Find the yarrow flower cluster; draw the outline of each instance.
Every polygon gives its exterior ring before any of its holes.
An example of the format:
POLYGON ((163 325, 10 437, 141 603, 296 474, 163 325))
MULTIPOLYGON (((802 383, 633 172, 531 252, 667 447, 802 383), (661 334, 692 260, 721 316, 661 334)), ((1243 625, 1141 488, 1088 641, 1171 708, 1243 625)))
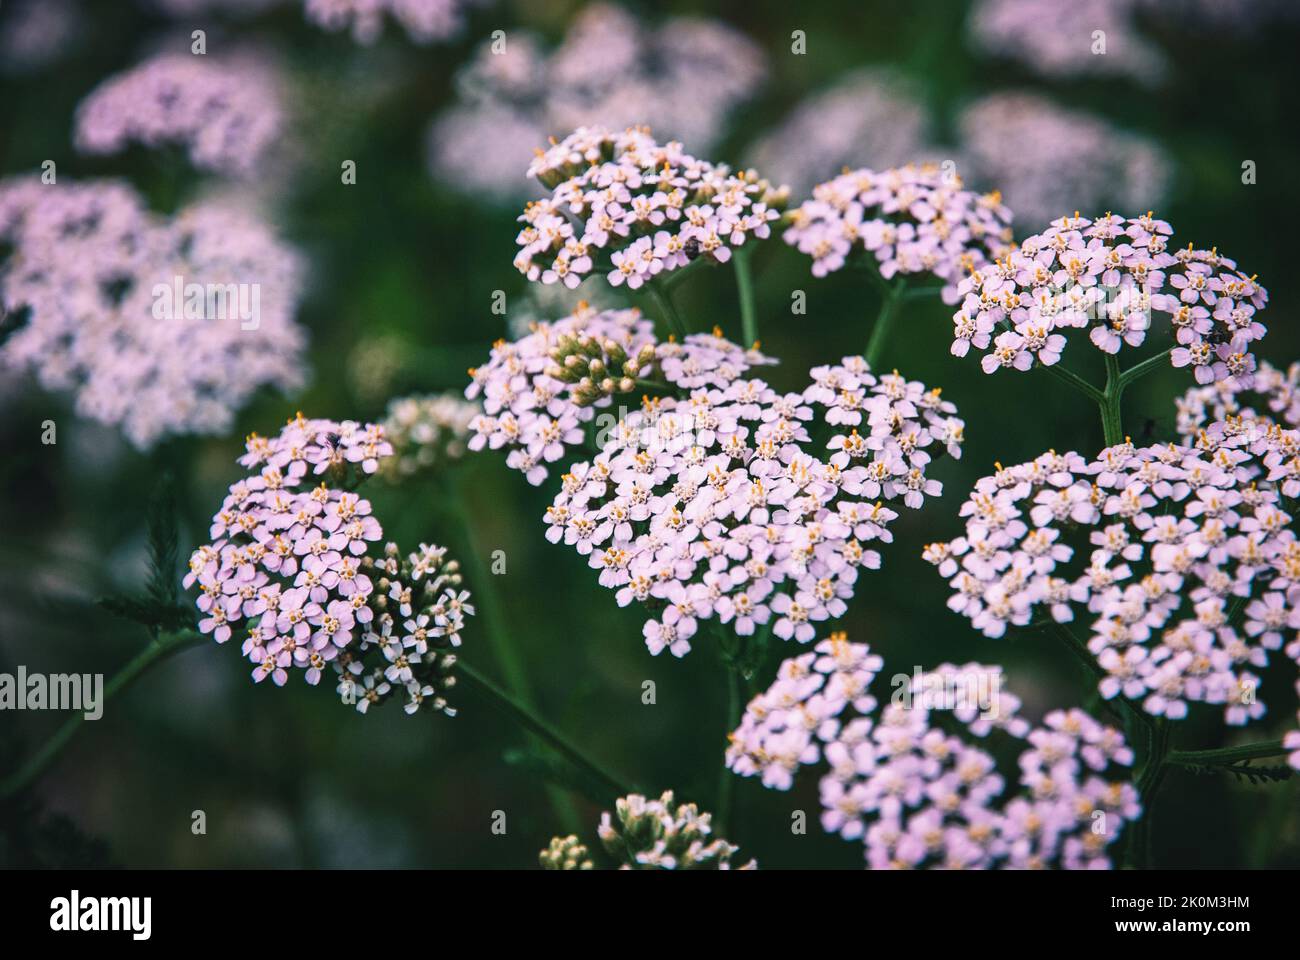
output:
MULTIPOLYGON (((615 814, 603 812, 598 834, 605 851, 622 870, 732 870, 731 859, 740 849, 724 839, 713 837, 712 814, 700 812, 694 803, 677 804, 672 791, 665 791, 659 799, 651 799, 639 794, 631 794, 616 801, 615 814)), ((553 870, 588 870, 594 867, 587 848, 576 836, 554 837, 538 857, 542 867, 553 870)), ((749 870, 757 868, 753 859, 733 869, 749 870)))
POLYGON ((530 334, 514 342, 498 341, 487 364, 469 371, 472 379, 465 396, 482 404, 482 413, 471 420, 470 450, 506 450, 508 466, 523 472, 531 484, 540 485, 549 474, 548 465, 564 458, 569 449, 585 442, 584 426, 593 422, 597 409, 611 406, 613 395, 629 393, 646 374, 661 376, 664 383, 685 389, 726 386, 755 366, 773 362, 754 349, 746 351, 718 335, 692 334, 682 343, 656 341, 652 323, 635 309, 598 311, 581 302, 573 314, 551 323, 537 322, 530 334))
POLYGON ((473 613, 456 567, 441 547, 424 545, 403 562, 395 545, 389 544, 378 562, 368 553, 384 533, 368 502, 353 491, 393 451, 379 425, 304 418, 300 413, 273 439, 251 434, 239 463, 254 473, 233 484, 210 528, 211 542, 193 551, 184 585, 199 585, 200 631, 225 644, 241 623, 247 627, 241 651, 254 664, 253 679, 285 685, 291 671, 301 671, 308 684, 317 685, 329 667, 337 673, 339 694, 362 713, 400 688, 408 693, 408 713, 427 703, 435 709, 446 709, 440 694, 455 658, 444 651, 458 645, 465 616, 473 613))
POLYGON ((720 138, 734 109, 753 95, 767 74, 763 51, 743 34, 721 22, 693 17, 671 17, 654 27, 613 4, 594 3, 577 12, 560 46, 549 50, 542 38, 526 30, 512 30, 507 41, 487 40, 472 61, 456 75, 459 103, 435 122, 430 131, 430 155, 437 176, 477 194, 503 200, 531 196, 530 182, 520 175, 534 148, 552 133, 594 124, 613 130, 640 123, 706 151, 720 138))
POLYGON ((463 26, 465 11, 472 4, 472 0, 304 0, 304 11, 307 19, 326 31, 337 32, 347 29, 358 44, 371 45, 382 35, 385 14, 392 17, 405 31, 411 40, 422 45, 448 40, 459 34, 463 26))
POLYGON ((788 214, 785 241, 813 258, 812 272, 817 278, 840 269, 858 248, 873 258, 882 277, 889 279, 896 275, 931 274, 943 282, 944 302, 956 303, 958 282, 969 273, 1006 254, 1012 241, 1011 214, 996 193, 982 195, 963 189, 959 178, 932 165, 909 166, 877 172, 861 168, 814 187, 813 198, 788 214))
POLYGON ((392 479, 406 478, 461 459, 467 451, 472 422, 480 414, 478 405, 449 394, 410 396, 391 400, 382 424, 384 434, 393 449, 393 454, 381 462, 381 474, 392 479))
POLYGON ((1019 869, 1023 868, 1109 868, 1108 848, 1140 813, 1137 791, 1123 769, 1134 761, 1122 734, 1077 709, 1053 711, 1035 728, 1018 715, 1020 700, 1002 689, 1000 667, 943 665, 928 673, 922 691, 905 687, 883 708, 868 691, 883 663, 865 644, 850 643, 842 633, 818 644, 814 651, 783 661, 774 684, 750 702, 726 753, 728 767, 740 776, 759 776, 768 788, 788 791, 801 768, 826 762, 820 788, 823 829, 863 843, 869 868, 1019 869), (1018 792, 1000 771, 992 750, 977 744, 995 732, 1019 744, 1018 792))
MULTIPOLYGON (((1300 433, 1233 420, 1207 427, 1194 446, 1172 444, 1137 449, 1130 443, 1110 447, 1091 463, 1075 453, 1050 453, 982 479, 960 511, 967 525, 965 536, 926 548, 925 555, 954 589, 948 605, 989 637, 1000 637, 1009 626, 1072 622, 1079 607, 1090 615, 1089 649, 1107 674, 1098 687, 1106 699, 1122 695, 1154 715, 1180 720, 1193 702, 1223 705, 1228 724, 1243 725, 1263 715, 1256 673, 1300 626, 1300 610, 1293 604, 1300 581, 1300 548, 1284 505, 1300 492, 1300 433), (1090 550, 1077 552, 1066 540, 1082 542, 1085 534, 1090 550)), ((1300 640, 1285 647, 1288 656, 1300 663, 1300 640)))
POLYGON ((234 625, 246 619, 250 627, 242 650, 257 667, 253 678, 285 683, 291 667, 305 670, 308 684, 318 684, 327 663, 352 642, 358 626, 372 619, 367 603, 375 584, 360 566, 369 544, 383 537, 368 501, 344 488, 349 464, 359 464, 363 473, 373 473, 391 450, 379 427, 304 418, 299 413, 274 439, 251 434, 239 464, 256 472, 233 485, 210 526, 211 542, 193 552, 184 586, 199 585, 198 609, 205 615, 198 628, 221 644, 230 639, 234 625), (302 489, 309 472, 322 480, 312 489, 302 489))
POLYGON ((94 154, 118 153, 134 140, 150 147, 172 143, 185 145, 196 168, 246 177, 256 171, 263 154, 281 137, 282 113, 277 85, 267 70, 246 59, 216 60, 205 56, 160 55, 122 74, 106 80, 81 103, 76 118, 76 141, 79 151, 94 154))
POLYGON ((167 435, 227 432, 237 411, 261 388, 270 385, 291 391, 304 381, 304 331, 292 320, 303 283, 300 257, 280 243, 267 226, 247 214, 212 201, 187 208, 169 220, 152 216, 131 188, 112 182, 42 184, 33 177, 0 182, 0 241, 13 249, 0 274, 0 305, 10 315, 0 333, 0 366, 32 369, 47 390, 75 390, 77 413, 121 429, 136 447, 149 448, 167 435), (200 291, 219 290, 224 297, 215 316, 203 292, 196 300, 187 292, 197 284, 200 291), (257 311, 243 314, 256 289, 257 311))
POLYGON ((1293 363, 1285 373, 1263 360, 1247 383, 1232 377, 1200 387, 1189 388, 1183 396, 1177 399, 1177 432, 1183 444, 1194 443, 1201 432, 1211 424, 1218 421, 1241 420, 1262 430, 1274 425, 1287 429, 1300 429, 1300 363, 1293 363))
POLYGON ((621 606, 640 601, 652 612, 642 631, 651 654, 686 655, 701 622, 715 619, 745 638, 770 621, 776 637, 810 643, 820 622, 843 615, 861 569, 878 568, 881 556, 868 544, 889 541, 898 503, 914 508, 942 492, 941 484, 926 473, 932 458, 945 452, 959 457, 964 425, 950 402, 895 373, 877 378, 860 357, 847 357, 840 364, 815 368, 804 392, 782 394, 758 379, 681 381, 689 396, 645 398, 640 409, 619 420, 592 461, 573 464, 545 518, 548 540, 567 543, 585 557, 621 606), (815 429, 830 453, 824 461, 813 455, 815 429))
POLYGON ((1126 347, 1138 347, 1145 341, 1153 312, 1168 316, 1176 343, 1169 356, 1174 367, 1192 366, 1197 383, 1205 384, 1231 375, 1248 379, 1256 363, 1249 345, 1265 334, 1256 313, 1267 304, 1267 291, 1215 248, 1169 251, 1172 226, 1150 214, 1127 219, 1109 213, 1093 221, 1077 214, 1055 220, 1049 229, 1024 241, 1019 248, 974 272, 960 283, 961 307, 954 316, 953 355, 965 356, 972 347, 985 352, 981 362, 986 374, 1002 369, 1030 370, 1036 362, 1050 366, 1058 361, 1067 342, 1063 330, 1086 329, 1094 346, 1111 355, 1126 347))
POLYGON ((519 220, 525 225, 516 239, 520 249, 514 266, 530 280, 576 287, 593 269, 605 271, 611 284, 636 289, 658 276, 681 268, 701 257, 724 263, 748 237, 766 238, 788 196, 751 171, 736 175, 728 167, 699 160, 685 153, 680 142, 659 145, 644 128, 630 128, 618 134, 598 128, 581 128, 537 156, 527 172, 552 190, 549 197, 530 203, 519 220))

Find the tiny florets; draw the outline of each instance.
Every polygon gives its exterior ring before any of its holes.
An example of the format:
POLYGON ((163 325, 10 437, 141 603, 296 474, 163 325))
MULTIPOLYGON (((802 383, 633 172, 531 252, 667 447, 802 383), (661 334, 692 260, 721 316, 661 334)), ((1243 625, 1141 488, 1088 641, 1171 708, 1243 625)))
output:
POLYGON ((849 172, 814 188, 813 198, 788 214, 785 241, 813 258, 812 274, 819 277, 840 269, 857 250, 866 251, 885 280, 897 275, 930 274, 942 281, 945 302, 956 303, 958 282, 971 271, 982 267, 1011 249, 1011 215, 997 194, 978 194, 962 188, 960 178, 933 165, 909 166, 877 172, 865 168, 849 172))
POLYGON ((883 664, 865 644, 849 643, 841 633, 781 665, 776 682, 750 702, 727 751, 727 766, 740 776, 760 776, 765 787, 788 791, 801 768, 825 763, 820 785, 823 829, 864 845, 866 862, 872 869, 1104 868, 1111 865, 1107 849, 1140 813, 1137 791, 1122 769, 1135 759, 1120 732, 1102 725, 1081 710, 1055 710, 1036 728, 1019 716, 1020 700, 1002 688, 1001 668, 945 664, 923 674, 921 688, 913 689, 914 674, 882 708, 868 690, 883 664), (1009 738, 1021 750, 1017 765, 1001 768, 993 752, 976 741, 1009 738), (952 724, 939 722, 943 714, 951 714, 952 724))
POLYGON ((1057 219, 1046 232, 1027 238, 1017 249, 983 268, 975 269, 960 285, 961 307, 954 315, 953 355, 965 356, 972 347, 984 352, 981 363, 986 374, 1005 369, 1025 370, 1058 362, 1068 341, 1063 331, 1085 329, 1092 344, 1108 355, 1144 344, 1154 315, 1167 315, 1175 344, 1169 355, 1174 368, 1190 366, 1199 385, 1235 376, 1247 383, 1256 363, 1250 345, 1266 334, 1257 314, 1267 303, 1267 291, 1216 249, 1183 248, 1170 253, 1171 225, 1148 214, 1128 220, 1110 213, 1094 221, 1077 215, 1057 219))
POLYGON ((516 240, 520 248, 514 265, 530 280, 576 286, 595 269, 605 272, 611 285, 637 289, 660 274, 680 269, 701 258, 725 263, 748 238, 766 238, 788 195, 750 171, 734 175, 726 165, 715 165, 686 154, 680 143, 658 144, 644 128, 631 128, 617 134, 598 128, 581 128, 537 156, 527 172, 552 191, 549 196, 529 204, 519 221, 524 224, 516 240))

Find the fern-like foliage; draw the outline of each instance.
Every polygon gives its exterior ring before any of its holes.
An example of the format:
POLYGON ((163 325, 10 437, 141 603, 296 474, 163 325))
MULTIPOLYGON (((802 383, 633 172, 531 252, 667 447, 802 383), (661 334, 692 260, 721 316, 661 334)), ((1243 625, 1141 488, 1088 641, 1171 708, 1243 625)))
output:
POLYGON ((1295 775, 1296 771, 1288 765, 1254 765, 1248 760, 1241 760, 1230 763, 1207 765, 1189 766, 1188 769, 1196 775, 1231 774, 1235 779, 1254 785, 1260 785, 1285 781, 1295 775))
POLYGON ((118 594, 102 598, 98 602, 102 608, 118 616, 149 627, 152 631, 178 629, 192 623, 192 610, 179 599, 178 524, 171 475, 163 474, 151 498, 147 517, 148 575, 144 591, 139 594, 118 594))

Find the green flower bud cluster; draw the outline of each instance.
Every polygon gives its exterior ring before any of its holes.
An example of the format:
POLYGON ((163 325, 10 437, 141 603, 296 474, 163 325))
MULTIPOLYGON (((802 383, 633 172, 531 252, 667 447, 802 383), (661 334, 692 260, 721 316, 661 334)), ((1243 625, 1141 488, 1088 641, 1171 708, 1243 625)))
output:
POLYGON ((546 849, 540 852, 539 861, 542 867, 549 870, 593 870, 593 863, 589 856, 588 848, 573 834, 566 837, 553 837, 546 849))
POLYGON ((653 367, 655 359, 655 345, 646 342, 634 355, 629 355, 623 345, 613 338, 602 338, 583 333, 563 335, 548 354, 551 361, 545 372, 548 376, 574 386, 571 399, 579 406, 588 406, 606 397, 634 392, 639 380, 644 380, 653 367))

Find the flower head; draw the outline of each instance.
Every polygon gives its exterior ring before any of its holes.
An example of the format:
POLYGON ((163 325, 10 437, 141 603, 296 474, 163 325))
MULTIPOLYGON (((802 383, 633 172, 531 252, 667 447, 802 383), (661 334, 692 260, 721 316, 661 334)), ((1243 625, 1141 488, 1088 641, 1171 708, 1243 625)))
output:
POLYGON ((1300 662, 1300 643, 1287 643, 1300 624, 1300 610, 1294 609, 1300 554, 1286 504, 1300 489, 1300 434, 1273 426, 1262 430, 1235 420, 1210 425, 1193 444, 1136 448, 1128 443, 1109 448, 1091 462, 1074 453, 1050 453, 982 479, 960 512, 966 519, 966 535, 925 551, 954 590, 948 605, 989 637, 1003 636, 1007 628, 1054 621, 1064 625, 1083 613, 1091 635, 1086 645, 1106 673, 1098 688, 1107 699, 1122 695, 1154 715, 1180 720, 1196 702, 1222 706, 1227 724, 1243 725, 1264 714, 1257 676, 1277 649, 1300 662))
POLYGON ((236 412, 261 387, 297 388, 303 380, 304 331, 292 320, 300 293, 302 268, 298 256, 280 243, 266 226, 249 215, 213 201, 191 206, 169 219, 152 216, 130 188, 111 182, 41 184, 33 178, 0 182, 0 238, 14 249, 0 273, 0 306, 21 322, 0 344, 0 365, 31 368, 47 390, 74 390, 78 413, 121 429, 138 448, 149 448, 167 435, 228 431, 236 412))
POLYGON ((341 698, 361 712, 403 690, 408 714, 423 706, 452 713, 441 693, 455 681, 449 676, 466 617, 474 614, 456 564, 440 546, 424 545, 404 558, 391 542, 377 559, 370 550, 384 535, 370 504, 353 490, 393 452, 380 425, 304 418, 300 413, 275 437, 249 436, 241 463, 251 474, 233 485, 210 527, 211 542, 193 551, 184 585, 199 587, 200 630, 222 644, 243 627, 242 652, 254 664, 253 679, 284 685, 292 672, 301 671, 307 683, 315 685, 331 671, 341 698))
POLYGON ((813 198, 789 213, 785 241, 813 258, 813 274, 818 277, 840 269, 857 250, 865 250, 884 279, 911 274, 932 274, 943 282, 946 302, 957 301, 957 283, 969 272, 1004 254, 1011 242, 1010 213, 996 194, 982 195, 963 189, 959 179, 935 166, 908 166, 879 172, 861 168, 814 187, 813 198))
POLYGON ((586 275, 601 268, 612 285, 637 289, 662 273, 675 271, 700 258, 724 263, 749 238, 765 239, 787 196, 750 171, 734 175, 726 165, 715 165, 686 154, 680 143, 658 144, 644 128, 629 128, 621 133, 583 127, 538 154, 528 171, 552 191, 549 196, 529 204, 522 216, 515 267, 530 280, 576 287, 586 275))
POLYGON ((751 367, 773 362, 754 349, 747 351, 716 335, 694 334, 681 343, 656 341, 652 323, 634 309, 599 311, 582 302, 574 313, 555 322, 537 322, 528 335, 514 342, 500 341, 494 345, 489 362, 472 370, 466 397, 479 403, 483 412, 470 421, 470 450, 505 450, 508 465, 523 472, 531 483, 538 486, 549 474, 549 464, 565 459, 570 449, 584 442, 584 426, 594 420, 597 410, 611 406, 614 396, 634 393, 642 382, 661 376, 665 385, 685 389, 725 386, 745 374, 751 367))
POLYGON ((774 684, 750 702, 726 752, 727 767, 740 776, 759 776, 769 789, 788 790, 803 767, 825 764, 820 787, 823 829, 863 844, 870 868, 1102 868, 1110 866, 1107 848, 1140 812, 1137 791, 1121 769, 1134 761, 1122 735, 1079 710, 1054 710, 1036 728, 1019 716, 1020 700, 1003 689, 1000 667, 943 665, 925 674, 920 688, 897 686, 891 703, 881 707, 868 690, 883 664, 865 644, 851 643, 839 633, 805 654, 783 661, 774 684), (1005 770, 982 740, 1009 739, 1020 751, 1018 764, 1005 770))
POLYGON ((1206 250, 1191 246, 1170 253, 1172 227, 1150 214, 1127 219, 1109 213, 1094 221, 1077 215, 1064 217, 991 264, 975 269, 960 283, 961 307, 954 315, 953 354, 963 357, 972 346, 983 352, 996 332, 993 350, 982 361, 986 373, 1009 368, 1028 370, 1035 364, 1008 362, 1009 334, 1038 364, 1051 365, 1059 360, 1070 330, 1085 330, 1094 346, 1109 355, 1144 344, 1154 316, 1166 316, 1175 344, 1169 355, 1174 367, 1191 367, 1198 385, 1234 376, 1248 382, 1256 364, 1250 345, 1266 333, 1257 313, 1267 304, 1267 291, 1214 248, 1206 250))
POLYGON ((685 656, 703 621, 715 620, 744 638, 766 624, 781 639, 810 643, 820 623, 843 616, 862 570, 880 566, 876 544, 889 542, 898 507, 918 508, 943 488, 928 472, 932 459, 945 453, 959 457, 964 429, 952 403, 895 373, 877 377, 858 356, 812 370, 812 383, 801 393, 780 393, 761 380, 707 375, 714 351, 735 352, 740 348, 688 339, 680 371, 659 359, 668 380, 681 383, 684 371, 693 372, 686 396, 648 397, 607 432, 594 459, 572 465, 545 517, 548 539, 571 546, 585 557, 622 607, 637 601, 651 614, 642 629, 650 652, 685 656), (822 455, 811 439, 819 413, 831 436, 822 455))
POLYGON ((187 55, 160 55, 102 83, 79 106, 76 122, 76 140, 79 151, 94 154, 118 153, 134 140, 153 148, 165 143, 184 144, 194 165, 205 170, 250 177, 268 148, 281 136, 282 114, 276 82, 267 70, 246 59, 223 61, 187 55))

